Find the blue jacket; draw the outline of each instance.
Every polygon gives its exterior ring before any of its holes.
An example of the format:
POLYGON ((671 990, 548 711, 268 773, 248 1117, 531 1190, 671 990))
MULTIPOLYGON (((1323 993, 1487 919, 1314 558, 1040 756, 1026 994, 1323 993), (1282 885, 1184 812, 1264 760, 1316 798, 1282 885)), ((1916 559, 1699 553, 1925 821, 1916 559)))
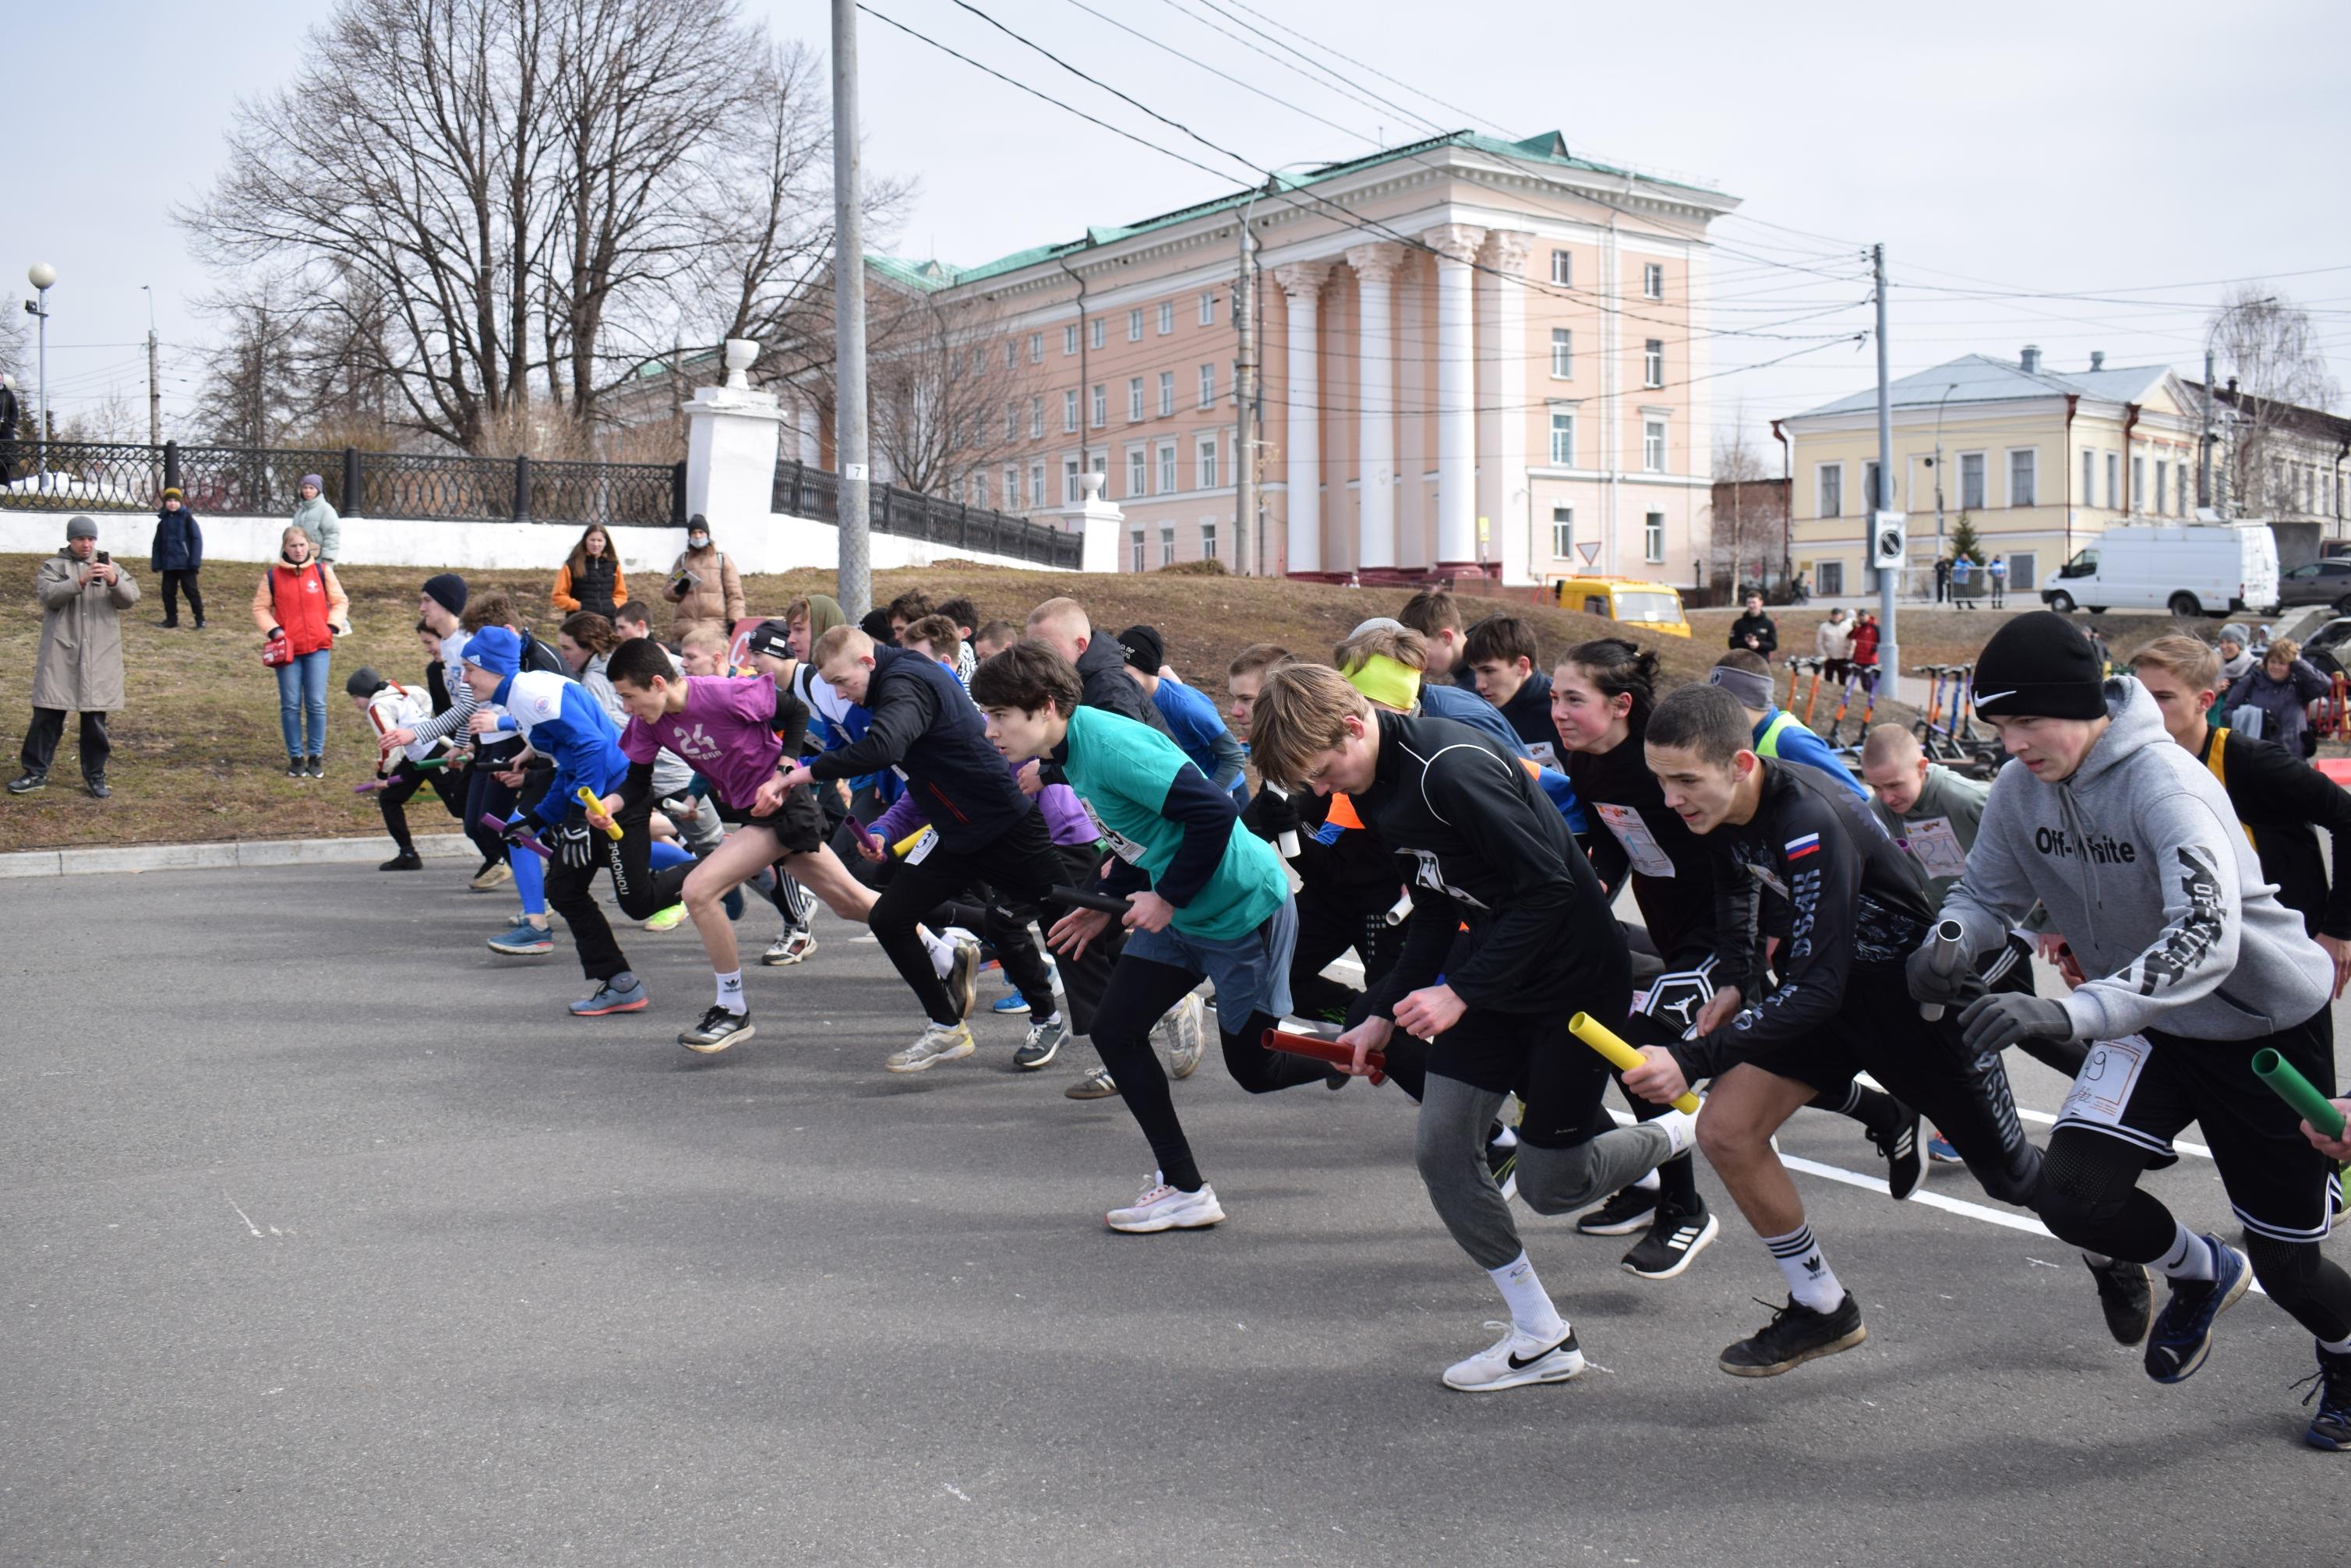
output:
MULTIPOLYGON (((1836 779, 1865 803, 1875 802, 1875 796, 1847 768, 1819 736, 1798 721, 1781 725, 1769 756, 1814 768, 1836 779)), ((1751 737, 1760 747, 1776 722, 1784 716, 1783 711, 1774 707, 1766 710, 1764 717, 1754 725, 1751 737)))
MULTIPOLYGON (((1455 685, 1424 682, 1420 692, 1423 714, 1452 719, 1468 725, 1493 738, 1516 757, 1531 758, 1532 753, 1501 711, 1471 690, 1455 685)), ((1580 834, 1590 831, 1590 823, 1565 773, 1547 767, 1536 776, 1536 782, 1566 820, 1572 831, 1580 834)))
POLYGON ((160 509, 151 556, 151 570, 157 572, 171 570, 196 571, 202 565, 203 545, 201 530, 197 518, 184 505, 176 512, 160 509))
POLYGON ((1203 693, 1177 682, 1162 678, 1151 698, 1179 747, 1219 791, 1231 792, 1245 804, 1247 796, 1243 753, 1228 729, 1213 701, 1203 693))
POLYGON ((493 701, 504 706, 532 749, 556 759, 553 779, 538 800, 522 807, 524 817, 536 827, 552 826, 580 808, 573 796, 582 785, 602 797, 618 791, 628 771, 628 762, 619 745, 619 729, 587 686, 568 677, 540 671, 528 671, 505 678, 495 692, 493 701))

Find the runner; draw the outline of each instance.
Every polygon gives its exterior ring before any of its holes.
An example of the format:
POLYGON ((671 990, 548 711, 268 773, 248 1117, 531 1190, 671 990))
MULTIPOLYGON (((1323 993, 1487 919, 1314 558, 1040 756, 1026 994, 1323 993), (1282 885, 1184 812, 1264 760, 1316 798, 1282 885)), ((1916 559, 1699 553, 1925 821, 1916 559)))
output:
POLYGON ((1750 723, 1751 742, 1758 756, 1803 764, 1832 778, 1865 803, 1874 800, 1870 792, 1816 734, 1775 705, 1773 682, 1763 658, 1750 651, 1735 649, 1719 656, 1708 675, 1708 684, 1727 690, 1738 699, 1750 723))
POLYGON ((1139 624, 1120 632, 1119 641, 1126 673, 1155 706, 1179 747, 1216 787, 1234 795, 1238 806, 1247 806, 1249 795, 1242 751, 1209 696, 1179 681, 1160 675, 1166 663, 1164 641, 1155 628, 1139 624))
MULTIPOLYGON (((384 782, 375 795, 386 829, 395 844, 396 855, 378 867, 381 872, 420 870, 423 865, 406 821, 404 805, 421 789, 429 786, 453 818, 462 815, 465 788, 462 779, 453 782, 446 778, 445 764, 450 749, 444 742, 411 742, 399 749, 401 763, 386 772, 386 754, 380 749, 377 777, 384 782), (418 766, 437 756, 444 765, 428 768, 418 766)), ((346 692, 370 723, 381 748, 381 737, 394 729, 423 724, 434 716, 429 693, 387 681, 371 667, 362 666, 347 679, 346 692)), ((419 634, 429 645, 437 642, 427 628, 419 634)))

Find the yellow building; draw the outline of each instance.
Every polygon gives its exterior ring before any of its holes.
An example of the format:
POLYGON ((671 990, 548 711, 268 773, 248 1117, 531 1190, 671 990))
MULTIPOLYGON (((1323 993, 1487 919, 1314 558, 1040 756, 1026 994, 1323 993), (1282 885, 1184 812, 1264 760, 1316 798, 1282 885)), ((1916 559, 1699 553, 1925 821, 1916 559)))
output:
MULTIPOLYGON (((1896 381, 1890 385, 1894 482, 1884 507, 1907 514, 1909 558, 1902 590, 1907 596, 1933 596, 1933 564, 1962 514, 1970 521, 1985 558, 2006 558, 2010 591, 2030 599, 2054 570, 2105 528, 2127 517, 2185 517, 2193 515, 2200 407, 2179 377, 2165 365, 2109 369, 2097 352, 2082 370, 2055 370, 2031 345, 2012 362, 1973 354, 1896 381)), ((1876 592, 1865 527, 1876 496, 1879 453, 1875 388, 1774 423, 1791 479, 1791 555, 1823 597, 1876 592)))

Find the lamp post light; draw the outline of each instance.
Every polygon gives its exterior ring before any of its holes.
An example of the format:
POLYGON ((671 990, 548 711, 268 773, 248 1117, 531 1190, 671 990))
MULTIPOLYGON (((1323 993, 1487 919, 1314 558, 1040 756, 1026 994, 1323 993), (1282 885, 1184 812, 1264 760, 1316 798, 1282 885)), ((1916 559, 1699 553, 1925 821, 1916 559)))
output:
POLYGON ((46 393, 46 327, 48 315, 46 309, 46 294, 57 279, 54 266, 42 262, 28 267, 27 279, 37 290, 37 300, 26 302, 26 309, 38 319, 38 388, 37 412, 37 475, 45 475, 46 442, 48 432, 46 393))

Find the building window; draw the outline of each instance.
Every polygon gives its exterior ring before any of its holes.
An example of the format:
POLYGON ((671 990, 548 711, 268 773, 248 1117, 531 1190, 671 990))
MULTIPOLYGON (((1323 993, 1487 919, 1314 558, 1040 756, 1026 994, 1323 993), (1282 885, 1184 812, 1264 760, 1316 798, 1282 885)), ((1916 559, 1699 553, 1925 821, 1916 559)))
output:
POLYGON ((1147 455, 1144 449, 1137 447, 1128 451, 1127 497, 1131 499, 1139 498, 1146 495, 1148 473, 1147 455))
POLYGON ((1163 371, 1159 373, 1158 392, 1158 411, 1161 417, 1171 416, 1175 411, 1176 397, 1175 391, 1175 376, 1173 371, 1163 371))
POLYGON ((1983 453, 1965 453, 1960 455, 1959 505, 1963 510, 1982 510, 1986 505, 1986 458, 1983 453))
POLYGON ((1568 559, 1573 555, 1575 544, 1575 530, 1574 509, 1571 507, 1553 507, 1552 514, 1552 555, 1558 559, 1568 559))
POLYGON ((2096 454, 2085 449, 2081 454, 2082 463, 2081 487, 2082 504, 2085 507, 2095 507, 2096 503, 2096 454))
POLYGON ((1174 443, 1161 444, 1158 449, 1158 466, 1159 470, 1158 491, 1164 495, 1175 493, 1177 489, 1177 448, 1174 443))
POLYGON ((1216 399, 1216 371, 1213 364, 1202 364, 1198 371, 1198 398, 1197 406, 1202 409, 1213 408, 1216 399))
POLYGON ((1204 292, 1197 297, 1197 323, 1202 326, 1213 326, 1215 322, 1217 299, 1214 294, 1204 292))
POLYGON ((1077 354, 1079 347, 1079 327, 1075 324, 1069 324, 1064 327, 1062 353, 1066 356, 1077 354))
POLYGON ((1145 549, 1145 535, 1138 528, 1130 535, 1131 549, 1131 570, 1137 574, 1146 570, 1145 549))
POLYGON ((2036 449, 2021 449, 2009 452, 2008 501, 2011 507, 2031 507, 2036 506, 2037 453, 2036 449))
POLYGON ((1005 507, 1008 510, 1017 509, 1020 505, 1020 470, 1017 465, 1007 465, 1003 470, 1005 507))
POLYGON ((1046 465, 1041 461, 1030 463, 1029 472, 1029 491, 1031 507, 1041 508, 1047 505, 1046 484, 1046 465))
POLYGON ((1197 445, 1196 487, 1205 490, 1216 488, 1218 485, 1218 442, 1214 436, 1201 439, 1197 445))
POLYGON ((1096 428, 1102 428, 1106 423, 1106 385, 1097 384, 1092 388, 1091 411, 1091 424, 1096 428))
POLYGON ((2122 506, 2120 492, 2120 459, 2118 454, 2109 453, 2105 455, 2106 504, 2107 509, 2120 509, 2122 506))
POLYGON ((1174 564, 1176 560, 1176 534, 1173 525, 1163 525, 1160 531, 1160 565, 1166 566, 1174 564))
POLYGON ((1140 307, 1129 309, 1127 322, 1127 341, 1139 341, 1144 334, 1144 312, 1140 307))
POLYGON ((1217 559, 1217 525, 1212 521, 1204 521, 1201 527, 1201 559, 1213 560, 1217 559))
POLYGON ((1008 444, 1018 439, 1019 422, 1018 405, 1013 403, 1008 403, 1005 408, 1004 427, 1004 439, 1008 444))
POLYGON ((1064 392, 1063 428, 1066 433, 1077 431, 1079 420, 1079 392, 1072 389, 1064 392))
POLYGON ((2131 506, 2141 510, 2146 509, 2147 501, 2146 478, 2146 458, 2135 455, 2131 458, 2130 472, 2130 490, 2127 499, 2131 506))
POLYGON ((1573 330, 1568 329, 1552 329, 1551 332, 1551 376, 1555 379, 1572 379, 1573 372, 1573 330))
POLYGON ((1172 333, 1175 322, 1175 307, 1172 301, 1163 301, 1157 307, 1157 331, 1159 335, 1166 335, 1172 333))
POLYGON ((969 483, 969 504, 983 508, 989 507, 989 478, 985 473, 976 473, 971 476, 969 483))
POLYGON ((1144 382, 1142 377, 1132 377, 1128 384, 1128 413, 1127 417, 1130 422, 1136 422, 1144 418, 1144 382))
POLYGON ((1890 498, 1881 494, 1879 465, 1876 460, 1865 462, 1865 517, 1882 509, 1890 509, 1893 504, 1890 498))
POLYGON ((1664 268, 1661 264, 1650 263, 1644 266, 1644 297, 1650 299, 1662 299, 1664 296, 1664 268))
POLYGON ((2030 593, 2037 591, 2037 553, 2032 551, 2010 551, 2005 558, 2009 566, 2008 591, 2012 593, 2030 593))
POLYGON ((1665 383, 1664 345, 1662 340, 1646 340, 1645 344, 1645 386, 1651 388, 1662 388, 1665 383))
POLYGON ((1658 510, 1646 513, 1644 530, 1645 559, 1647 563, 1659 564, 1665 561, 1666 515, 1658 510))
POLYGON ((1654 474, 1667 472, 1667 425, 1663 420, 1645 420, 1644 428, 1644 469, 1654 474))
POLYGON ((1080 483, 1081 472, 1080 460, 1074 456, 1063 460, 1065 505, 1076 506, 1081 503, 1083 497, 1080 483))
POLYGON ((1554 411, 1550 417, 1550 463, 1554 467, 1573 467, 1575 461, 1575 417, 1573 413, 1554 411))
POLYGON ((1816 517, 1836 517, 1843 516, 1843 483, 1844 472, 1842 464, 1823 464, 1817 466, 1815 485, 1816 517))
POLYGON ((1092 319, 1090 334, 1091 349, 1098 350, 1104 348, 1106 338, 1106 320, 1102 318, 1098 317, 1092 319))
POLYGON ((1032 364, 1041 363, 1043 356, 1043 333, 1038 332, 1029 334, 1028 341, 1029 362, 1032 364))
POLYGON ((1816 592, 1823 598, 1841 596, 1844 591, 1843 573, 1844 562, 1840 560, 1820 560, 1815 567, 1816 592))
POLYGON ((1573 261, 1572 253, 1555 249, 1551 252, 1551 279, 1553 285, 1564 287, 1573 287, 1573 261))
POLYGON ((1018 363, 1018 345, 1013 340, 1007 340, 1005 346, 1005 363, 1008 370, 1016 368, 1018 363))
POLYGON ((1044 433, 1043 402, 1041 396, 1032 396, 1029 404, 1029 434, 1031 440, 1041 438, 1044 433))

